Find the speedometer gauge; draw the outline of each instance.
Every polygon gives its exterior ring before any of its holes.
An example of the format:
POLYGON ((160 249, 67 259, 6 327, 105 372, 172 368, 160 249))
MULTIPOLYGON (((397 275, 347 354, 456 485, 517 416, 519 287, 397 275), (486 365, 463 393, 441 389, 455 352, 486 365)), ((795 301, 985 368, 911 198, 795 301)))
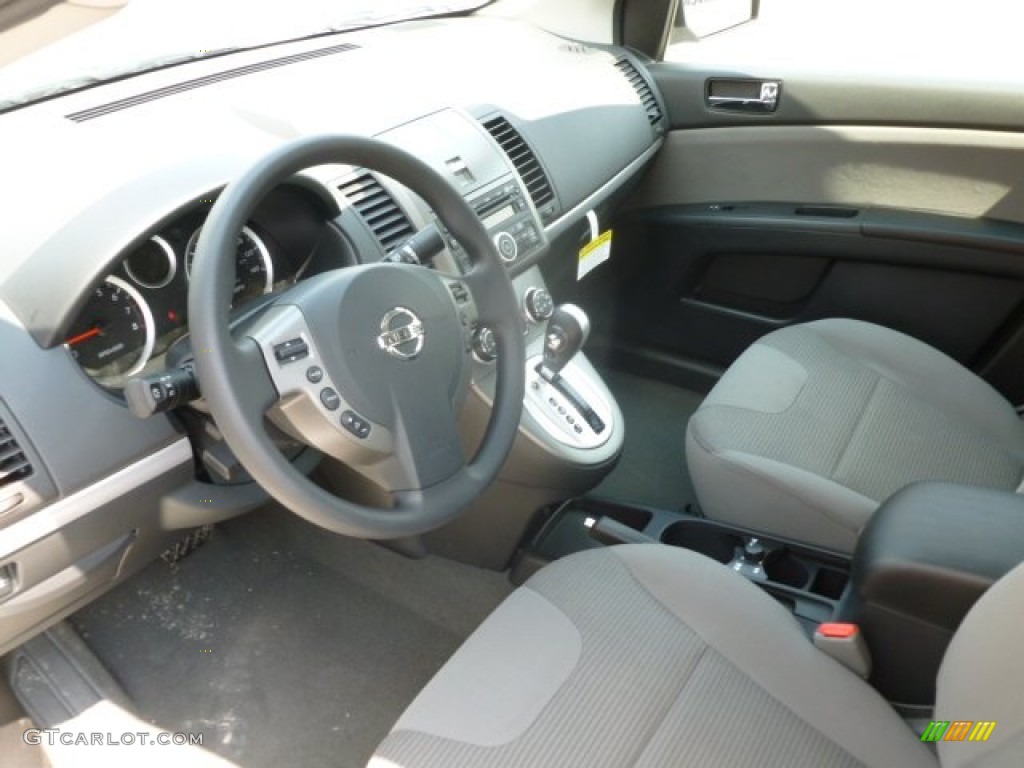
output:
POLYGON ((155 329, 152 313, 145 300, 134 287, 119 277, 109 276, 92 294, 71 330, 66 342, 78 362, 89 375, 108 386, 117 386, 143 369, 152 354, 155 341, 155 329))
MULTIPOLYGON (((273 264, 267 247, 250 227, 243 227, 237 240, 236 259, 236 280, 232 302, 235 306, 248 299, 254 298, 270 292, 273 285, 273 264)), ((186 246, 185 257, 186 274, 191 278, 192 264, 201 231, 200 227, 191 236, 186 246)))

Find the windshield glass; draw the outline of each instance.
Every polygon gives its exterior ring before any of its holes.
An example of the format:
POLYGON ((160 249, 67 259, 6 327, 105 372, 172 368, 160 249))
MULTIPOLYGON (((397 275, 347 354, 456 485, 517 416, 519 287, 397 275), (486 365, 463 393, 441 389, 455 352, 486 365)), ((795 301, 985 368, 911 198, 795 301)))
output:
POLYGON ((402 20, 471 10, 486 4, 485 0, 449 0, 443 3, 420 0, 287 0, 283 2, 255 2, 248 0, 68 0, 61 2, 42 0, 0 0, 0 111, 46 97, 127 75, 177 63, 282 41, 402 20))

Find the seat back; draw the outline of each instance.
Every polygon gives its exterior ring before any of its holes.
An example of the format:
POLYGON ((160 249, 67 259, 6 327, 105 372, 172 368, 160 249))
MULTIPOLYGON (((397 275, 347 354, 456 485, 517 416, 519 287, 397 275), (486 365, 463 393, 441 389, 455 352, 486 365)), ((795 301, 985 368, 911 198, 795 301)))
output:
POLYGON ((936 740, 941 765, 945 768, 999 768, 1024 765, 1024 563, 996 582, 974 605, 955 634, 946 652, 938 675, 935 718, 940 724, 924 737, 936 740))

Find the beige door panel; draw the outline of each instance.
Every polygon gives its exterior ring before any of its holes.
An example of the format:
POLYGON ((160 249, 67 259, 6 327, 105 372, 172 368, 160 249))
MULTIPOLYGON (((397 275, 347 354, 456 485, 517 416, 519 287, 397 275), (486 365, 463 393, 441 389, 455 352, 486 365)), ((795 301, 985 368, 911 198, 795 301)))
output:
POLYGON ((700 203, 759 202, 787 202, 904 208, 975 217, 979 215, 1024 223, 1024 135, 1006 132, 910 127, 816 126, 761 126, 679 130, 670 133, 649 174, 631 199, 629 208, 700 203))

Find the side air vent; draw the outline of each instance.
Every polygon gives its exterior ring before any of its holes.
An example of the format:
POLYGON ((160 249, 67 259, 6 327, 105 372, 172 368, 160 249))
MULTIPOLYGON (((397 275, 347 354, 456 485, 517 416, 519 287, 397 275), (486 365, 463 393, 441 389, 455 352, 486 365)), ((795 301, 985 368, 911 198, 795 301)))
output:
POLYGON ((361 171, 342 182, 339 186, 339 191, 350 201, 377 238, 384 250, 388 253, 414 234, 415 230, 410 220, 395 200, 374 175, 368 171, 361 171))
POLYGON ((497 142, 512 162, 521 177, 536 208, 545 224, 552 220, 557 212, 555 208, 555 195, 549 180, 534 153, 518 131, 513 127, 505 117, 499 115, 483 122, 483 126, 497 142))
POLYGON ((83 122, 147 102, 209 85, 262 71, 357 49, 357 45, 346 43, 268 60, 245 66, 230 69, 202 77, 184 81, 174 85, 148 91, 133 96, 65 115, 67 119, 76 122, 83 122))
POLYGON ((17 482, 32 475, 33 468, 28 458, 19 445, 16 439, 4 421, 0 418, 0 488, 17 482))
POLYGON ((653 125, 657 125, 662 120, 663 114, 656 98, 647 80, 643 77, 630 60, 624 58, 618 60, 615 65, 624 75, 639 97, 647 115, 648 121, 653 125))

